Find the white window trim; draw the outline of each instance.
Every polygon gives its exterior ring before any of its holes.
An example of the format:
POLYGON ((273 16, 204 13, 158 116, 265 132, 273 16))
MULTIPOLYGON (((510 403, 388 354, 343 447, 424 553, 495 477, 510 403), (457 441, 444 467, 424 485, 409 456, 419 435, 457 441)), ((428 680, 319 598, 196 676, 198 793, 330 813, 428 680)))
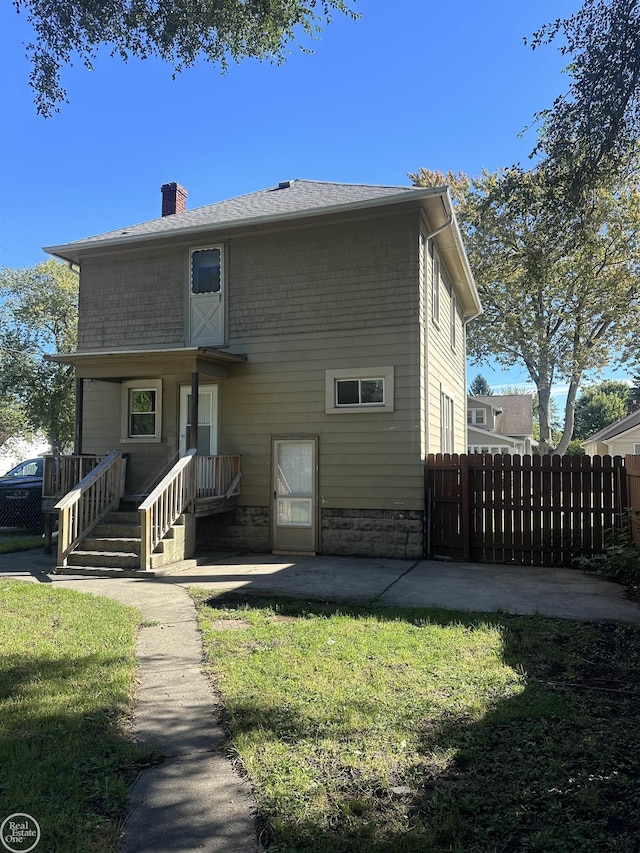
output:
POLYGON ((455 397, 446 389, 441 387, 440 400, 440 406, 441 434, 440 438, 441 452, 446 453, 451 453, 455 452, 455 397))
POLYGON ((431 283, 432 287, 432 319, 436 326, 439 326, 440 322, 441 293, 442 275, 441 262, 437 252, 434 247, 432 258, 432 279, 431 283))
POLYGON ((455 353, 457 346, 457 329, 458 303, 457 296, 452 285, 451 287, 450 310, 451 311, 450 322, 450 338, 451 348, 455 353))
POLYGON ((127 444, 160 443, 162 434, 162 379, 140 379, 122 382, 121 399, 121 434, 120 443, 127 444), (129 436, 129 393, 130 389, 145 390, 152 390, 156 392, 156 429, 153 436, 129 436))
POLYGON ((469 407, 467 410, 467 424, 470 425, 487 426, 486 410, 481 408, 475 408, 469 407), (477 413, 482 413, 483 417, 481 421, 477 418, 477 413))
POLYGON ((640 443, 634 443, 634 455, 640 455, 640 443))
POLYGON ((394 367, 390 366, 380 367, 353 368, 325 370, 325 412, 329 414, 376 413, 394 411, 394 367), (383 379, 384 385, 384 404, 369 404, 337 405, 336 400, 336 380, 348 380, 371 379, 383 379))

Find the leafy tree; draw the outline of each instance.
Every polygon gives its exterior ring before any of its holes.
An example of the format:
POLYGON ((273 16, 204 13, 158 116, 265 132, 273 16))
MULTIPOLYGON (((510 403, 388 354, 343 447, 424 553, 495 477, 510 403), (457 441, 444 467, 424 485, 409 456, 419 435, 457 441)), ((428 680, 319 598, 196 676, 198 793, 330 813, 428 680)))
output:
POLYGON ((542 122, 535 152, 544 156, 547 168, 553 171, 556 185, 562 185, 562 193, 573 205, 594 187, 605 185, 621 175, 637 154, 640 135, 640 0, 586 0, 580 10, 570 17, 547 24, 532 36, 531 47, 535 49, 561 36, 564 42, 559 50, 571 60, 567 70, 570 80, 568 91, 556 98, 551 109, 542 111, 535 117, 542 122))
POLYGON ((495 360, 507 367, 523 363, 536 387, 538 396, 541 452, 553 451, 551 393, 553 384, 562 381, 569 384, 562 436, 556 452, 565 453, 573 432, 575 399, 585 372, 603 369, 620 353, 636 354, 640 327, 640 189, 636 173, 628 184, 613 191, 603 188, 593 193, 589 216, 580 219, 580 227, 559 227, 553 196, 552 175, 543 169, 527 172, 514 168, 495 173, 486 172, 474 179, 424 170, 410 176, 416 185, 425 186, 450 182, 484 311, 469 327, 469 351, 476 361, 495 360))
POLYGON ((633 377, 632 384, 631 388, 629 389, 630 397, 630 404, 640 407, 640 372, 633 377))
POLYGON ((476 396, 485 396, 493 394, 491 387, 485 377, 478 373, 469 387, 469 395, 476 396))
POLYGON ((575 411, 575 436, 579 439, 583 439, 607 426, 625 415, 629 410, 631 395, 629 386, 623 382, 608 380, 585 388, 577 399, 575 411))
POLYGON ((12 398, 3 395, 0 399, 0 447, 4 447, 12 438, 30 438, 33 431, 29 429, 23 409, 19 402, 12 398))
POLYGON ((55 450, 69 445, 73 440, 75 416, 74 379, 72 368, 47 361, 45 356, 54 352, 70 352, 76 347, 78 276, 64 264, 52 259, 31 268, 0 270, 0 295, 4 300, 0 314, 3 330, 0 334, 0 395, 24 412, 26 429, 42 432, 55 450))
POLYGON ((176 2, 172 0, 111 0, 107 3, 85 0, 13 0, 16 11, 25 12, 34 32, 34 40, 26 46, 32 65, 30 80, 38 113, 49 117, 67 97, 60 81, 60 70, 77 56, 89 70, 100 46, 106 46, 125 61, 132 57, 143 59, 155 56, 173 65, 174 75, 203 58, 226 71, 230 59, 238 62, 248 57, 280 64, 285 60, 288 46, 298 31, 313 37, 336 11, 357 18, 348 5, 349 0, 202 0, 196 3, 176 2))

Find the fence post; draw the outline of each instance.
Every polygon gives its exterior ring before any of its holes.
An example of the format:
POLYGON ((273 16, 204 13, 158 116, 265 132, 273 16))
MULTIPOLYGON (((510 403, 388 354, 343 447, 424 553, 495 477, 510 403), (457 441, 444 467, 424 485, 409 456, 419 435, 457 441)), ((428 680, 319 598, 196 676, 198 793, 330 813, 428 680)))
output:
POLYGON ((630 517, 631 531, 635 544, 640 548, 640 455, 625 455, 625 467, 627 482, 627 492, 628 508, 630 512, 630 517))
POLYGON ((460 475, 461 479, 460 488, 460 526, 462 542, 462 557, 463 561, 470 561, 470 523, 469 514, 470 510, 469 491, 469 463, 467 454, 460 455, 460 475))

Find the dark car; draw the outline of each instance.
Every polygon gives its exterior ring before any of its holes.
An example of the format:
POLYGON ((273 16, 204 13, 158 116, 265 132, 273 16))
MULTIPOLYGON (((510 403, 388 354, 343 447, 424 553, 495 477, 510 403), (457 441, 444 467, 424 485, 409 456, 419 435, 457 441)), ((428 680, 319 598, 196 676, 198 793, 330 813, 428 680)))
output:
POLYGON ((35 532, 41 532, 43 528, 42 497, 43 483, 43 469, 44 461, 41 457, 25 461, 16 466, 0 478, 0 527, 23 527, 35 532))

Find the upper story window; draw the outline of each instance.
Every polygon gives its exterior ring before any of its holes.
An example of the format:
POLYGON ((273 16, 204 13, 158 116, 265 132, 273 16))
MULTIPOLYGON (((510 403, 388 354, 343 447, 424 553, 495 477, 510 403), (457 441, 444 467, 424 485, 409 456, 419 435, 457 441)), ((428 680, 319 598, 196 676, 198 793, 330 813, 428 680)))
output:
POLYGON ((451 290, 450 309, 450 342, 452 350, 456 351, 457 341, 457 329, 458 307, 458 299, 452 286, 451 290))
POLYGON ((467 411, 467 423, 473 425, 486 425, 486 413, 484 409, 479 409, 469 408, 467 411))
POLYGON ((440 317, 440 301, 441 279, 441 266, 440 261, 434 250, 432 261, 432 318, 435 323, 439 323, 440 317))
POLYGON ((221 248, 207 248, 191 251, 191 294, 207 294, 220 292, 222 284, 221 248))

